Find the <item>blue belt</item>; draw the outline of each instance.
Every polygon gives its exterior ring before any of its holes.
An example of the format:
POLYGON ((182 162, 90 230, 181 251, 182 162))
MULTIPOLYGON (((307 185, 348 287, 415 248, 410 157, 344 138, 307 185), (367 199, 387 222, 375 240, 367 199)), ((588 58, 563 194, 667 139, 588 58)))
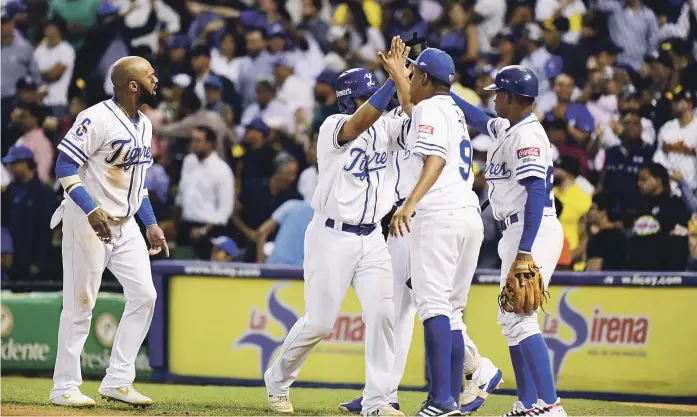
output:
POLYGON ((514 224, 518 222, 519 220, 517 213, 512 215, 508 218, 508 222, 509 224, 507 225, 506 219, 499 221, 499 224, 502 230, 503 231, 504 231, 509 227, 514 224))
MULTIPOLYGON (((373 232, 377 228, 376 224, 352 225, 343 222, 341 229, 342 231, 354 234, 360 236, 366 236, 373 232)), ((333 229, 335 225, 335 220, 328 218, 325 223, 325 226, 333 229)))

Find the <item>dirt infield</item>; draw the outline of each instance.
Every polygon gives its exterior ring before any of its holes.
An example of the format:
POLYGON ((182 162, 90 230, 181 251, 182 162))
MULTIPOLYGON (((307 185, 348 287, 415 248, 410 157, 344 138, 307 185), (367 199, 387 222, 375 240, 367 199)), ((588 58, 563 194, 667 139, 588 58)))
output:
POLYGON ((697 405, 672 404, 650 403, 620 403, 629 406, 637 406, 666 409, 669 410, 673 410, 697 413, 697 405))

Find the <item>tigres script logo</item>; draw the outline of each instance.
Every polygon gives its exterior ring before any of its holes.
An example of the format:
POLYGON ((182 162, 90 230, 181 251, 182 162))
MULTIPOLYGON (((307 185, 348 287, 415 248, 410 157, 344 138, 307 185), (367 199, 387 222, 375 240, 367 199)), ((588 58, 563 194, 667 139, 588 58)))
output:
POLYGON ((350 173, 355 177, 361 181, 368 179, 371 172, 384 170, 387 165, 387 152, 374 152, 371 154, 366 153, 366 150, 361 148, 356 147, 351 149, 350 154, 352 158, 343 168, 344 171, 350 173))
POLYGON ((151 148, 149 146, 133 147, 129 146, 132 140, 126 139, 121 139, 112 141, 111 148, 115 151, 104 159, 106 163, 127 171, 133 166, 145 164, 150 164, 152 160, 151 148))
POLYGON ((511 170, 507 166, 506 162, 496 163, 490 162, 485 168, 485 176, 487 181, 503 180, 511 178, 511 170))

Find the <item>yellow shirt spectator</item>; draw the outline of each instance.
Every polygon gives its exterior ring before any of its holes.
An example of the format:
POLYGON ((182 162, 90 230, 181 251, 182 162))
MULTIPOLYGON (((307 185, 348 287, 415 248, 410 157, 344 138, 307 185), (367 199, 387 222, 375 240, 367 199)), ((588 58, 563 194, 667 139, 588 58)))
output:
POLYGON ((581 217, 586 215, 592 204, 592 198, 586 193, 575 183, 563 191, 558 187, 554 187, 554 194, 561 202, 563 206, 562 212, 559 218, 563 229, 564 235, 568 241, 569 245, 569 250, 572 251, 579 246, 579 233, 578 224, 581 217))
MULTIPOLYGON (((373 27, 380 29, 382 21, 382 10, 379 4, 373 0, 363 0, 361 3, 369 24, 373 27)), ((335 25, 341 26, 345 25, 347 20, 348 8, 345 3, 338 6, 334 14, 333 23, 335 25)))

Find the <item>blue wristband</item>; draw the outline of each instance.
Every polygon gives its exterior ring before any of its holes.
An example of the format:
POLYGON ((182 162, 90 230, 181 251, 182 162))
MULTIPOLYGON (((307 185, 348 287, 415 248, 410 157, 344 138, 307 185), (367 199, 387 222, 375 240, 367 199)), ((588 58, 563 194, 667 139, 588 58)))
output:
POLYGON ((157 221, 149 198, 145 197, 142 201, 139 209, 137 212, 138 217, 143 223, 146 228, 151 226, 157 224, 157 221))
POLYGON ((392 79, 388 79, 386 83, 381 87, 369 98, 368 102, 375 108, 379 111, 384 111, 387 107, 391 99, 394 95, 396 91, 396 85, 392 79))
POLYGON ((97 208, 97 205, 82 185, 78 185, 73 187, 68 194, 73 201, 88 215, 97 208))

